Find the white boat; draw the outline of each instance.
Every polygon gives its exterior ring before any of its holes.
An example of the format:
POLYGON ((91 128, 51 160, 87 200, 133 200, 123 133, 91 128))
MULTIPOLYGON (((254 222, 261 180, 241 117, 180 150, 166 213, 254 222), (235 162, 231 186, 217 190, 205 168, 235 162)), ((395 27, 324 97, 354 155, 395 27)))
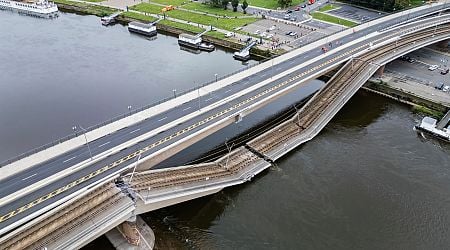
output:
POLYGON ((56 17, 58 13, 58 8, 56 4, 52 2, 46 1, 48 0, 28 1, 24 2, 8 0, 0 0, 0 9, 4 9, 17 11, 20 13, 42 17, 56 17))
POLYGON ((114 13, 114 14, 107 16, 101 17, 101 21, 102 25, 107 26, 110 24, 112 24, 116 22, 116 18, 122 13, 114 13))
POLYGON ((133 32, 148 36, 153 36, 157 34, 156 26, 153 23, 147 24, 142 23, 138 22, 130 22, 128 25, 128 30, 131 32, 133 32))
POLYGON ((209 43, 201 42, 198 46, 199 49, 201 50, 210 52, 215 50, 215 46, 214 45, 209 43))

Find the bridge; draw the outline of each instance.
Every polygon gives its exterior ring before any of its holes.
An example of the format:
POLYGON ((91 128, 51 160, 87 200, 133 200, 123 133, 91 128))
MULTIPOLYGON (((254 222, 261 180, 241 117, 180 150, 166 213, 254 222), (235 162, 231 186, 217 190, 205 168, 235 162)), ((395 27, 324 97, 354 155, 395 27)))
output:
POLYGON ((442 12, 448 8, 444 3, 438 3, 410 10, 407 19, 405 13, 396 13, 339 33, 233 75, 101 127, 87 131, 83 134, 10 163, 2 167, 0 199, 0 241, 2 248, 13 249, 47 247, 59 249, 80 247, 135 215, 216 192, 226 187, 242 183, 249 180, 292 149, 314 137, 372 74, 385 64, 399 56, 426 45, 448 39, 450 16, 442 12), (155 165, 214 132, 234 122, 244 119, 246 115, 297 88, 306 82, 339 67, 337 74, 303 106, 294 117, 214 162, 197 165, 162 169, 151 169, 155 165), (332 47, 326 54, 321 51, 322 47, 336 44, 336 40, 340 45, 332 47), (135 174, 127 174, 132 169, 138 170, 135 174), (82 223, 88 220, 97 223, 82 223))

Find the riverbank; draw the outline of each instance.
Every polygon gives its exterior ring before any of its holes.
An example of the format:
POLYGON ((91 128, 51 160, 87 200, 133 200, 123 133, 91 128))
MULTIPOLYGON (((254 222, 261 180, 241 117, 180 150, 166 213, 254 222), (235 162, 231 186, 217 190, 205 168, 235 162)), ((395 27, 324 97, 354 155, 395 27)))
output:
MULTIPOLYGON (((82 2, 66 0, 55 0, 60 10, 74 13, 94 15, 101 17, 110 15, 121 10, 86 2, 82 2)), ((178 35, 181 33, 197 34, 206 30, 199 25, 195 26, 187 23, 182 23, 164 19, 159 22, 156 26, 158 31, 163 31, 172 35, 178 35)), ((238 51, 245 46, 245 43, 237 41, 233 39, 226 38, 225 34, 215 31, 210 31, 203 35, 202 37, 204 41, 209 42, 222 47, 236 51, 238 51)), ((132 21, 151 22, 158 20, 150 14, 144 14, 128 11, 124 11, 117 19, 121 24, 126 24, 132 21)), ((250 53, 254 58, 259 60, 268 58, 285 53, 285 50, 272 50, 253 47, 250 51, 250 53)))
POLYGON ((441 119, 450 107, 444 103, 438 102, 432 99, 428 99, 416 93, 396 88, 390 85, 389 82, 385 82, 381 80, 370 79, 364 86, 363 89, 370 92, 378 94, 408 105, 412 106, 414 112, 433 117, 437 119, 441 119))

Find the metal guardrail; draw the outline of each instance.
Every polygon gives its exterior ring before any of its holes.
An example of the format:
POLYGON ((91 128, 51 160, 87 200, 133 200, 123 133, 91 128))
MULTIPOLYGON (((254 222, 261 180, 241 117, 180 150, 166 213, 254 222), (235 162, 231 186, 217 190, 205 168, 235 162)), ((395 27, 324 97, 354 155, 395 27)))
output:
MULTIPOLYGON (((0 168, 11 163, 19 160, 38 152, 71 139, 77 137, 80 133, 74 133, 69 135, 23 153, 17 156, 4 161, 0 163, 0 168)), ((132 110, 126 113, 116 116, 111 119, 95 125, 86 128, 86 132, 88 132, 111 123, 142 111, 155 106, 172 99, 177 98, 175 96, 171 96, 150 104, 137 109, 132 110)), ((226 78, 230 76, 251 68, 262 63, 272 59, 274 57, 263 60, 259 62, 236 71, 220 77, 216 80, 218 81, 226 78)), ((183 91, 176 96, 178 96, 183 95, 187 93, 209 85, 217 81, 214 80, 183 91)), ((407 21, 416 17, 415 12, 412 16, 410 12, 405 19, 402 14, 402 18, 398 18, 397 24, 407 21)), ((310 41, 309 43, 312 43, 324 38, 325 37, 318 37, 310 41)), ((390 14, 398 13, 403 11, 407 11, 411 12, 413 8, 405 10, 399 10, 390 14)), ((326 36, 334 35, 344 30, 340 30, 332 33, 326 36)), ((369 21, 369 22, 387 16, 380 16, 369 21)), ((442 10, 446 9, 450 6, 442 5, 442 10)), ((359 25, 363 25, 366 23, 362 23, 359 25)))

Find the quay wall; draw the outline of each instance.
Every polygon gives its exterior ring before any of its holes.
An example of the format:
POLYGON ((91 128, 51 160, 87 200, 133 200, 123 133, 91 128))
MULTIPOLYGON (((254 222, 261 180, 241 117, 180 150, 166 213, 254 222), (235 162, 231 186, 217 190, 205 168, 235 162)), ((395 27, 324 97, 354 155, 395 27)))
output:
MULTIPOLYGON (((238 51, 244 47, 246 44, 218 38, 206 35, 203 35, 202 37, 204 41, 209 42, 215 45, 229 49, 234 51, 238 51)), ((58 3, 58 8, 61 10, 74 13, 81 14, 90 14, 100 16, 102 15, 102 11, 92 10, 90 7, 92 6, 78 6, 60 3, 58 3)), ((193 33, 182 29, 158 23, 156 26, 158 31, 162 31, 167 33, 171 35, 178 35, 182 33, 188 33, 192 34, 193 33)), ((257 59, 265 59, 279 54, 272 53, 270 50, 265 50, 253 47, 250 51, 250 54, 257 59)), ((116 19, 122 24, 126 24, 132 21, 140 21, 142 20, 121 16, 116 19)))

